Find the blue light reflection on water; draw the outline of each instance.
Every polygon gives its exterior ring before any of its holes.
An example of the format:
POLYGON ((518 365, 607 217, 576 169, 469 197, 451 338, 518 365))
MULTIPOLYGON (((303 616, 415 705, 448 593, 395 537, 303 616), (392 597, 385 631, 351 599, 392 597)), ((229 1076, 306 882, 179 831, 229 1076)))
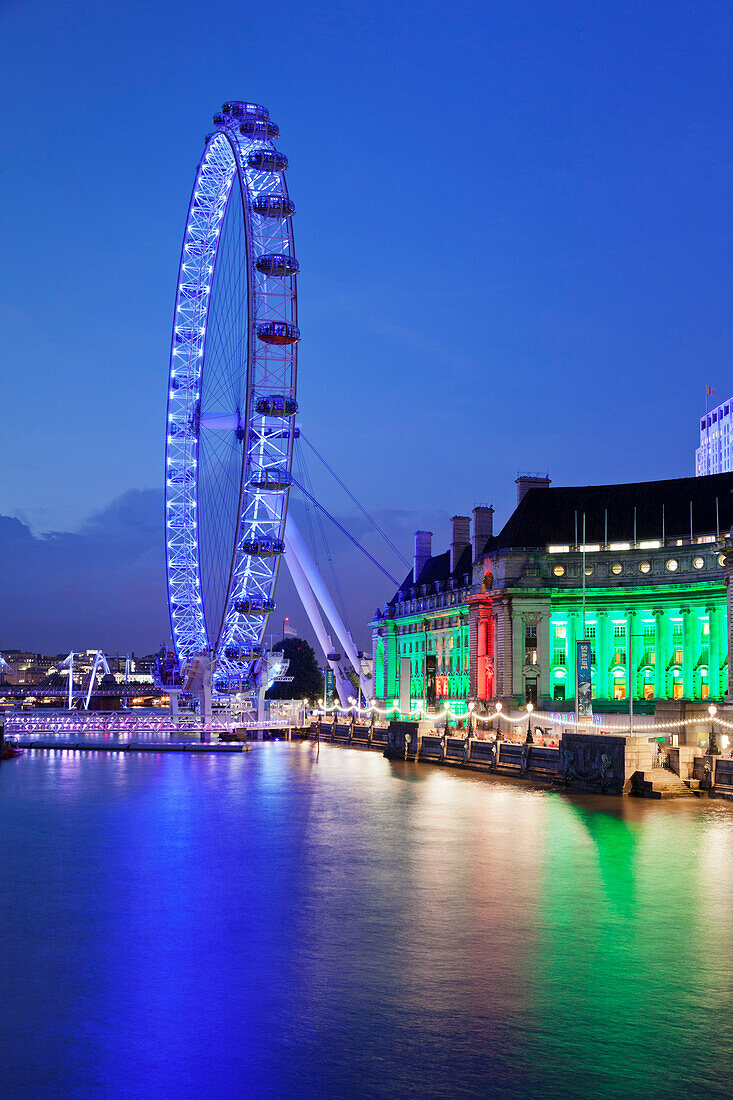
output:
POLYGON ((31 753, 0 768, 2 998, 0 1002, 0 1081, 3 1095, 85 1097, 187 1096, 568 1095, 672 1095, 677 1078, 722 1097, 722 1071, 733 1069, 733 966, 728 948, 733 930, 733 811, 722 803, 651 804, 559 796, 516 783, 388 762, 376 755, 322 746, 272 744, 244 756, 31 753))

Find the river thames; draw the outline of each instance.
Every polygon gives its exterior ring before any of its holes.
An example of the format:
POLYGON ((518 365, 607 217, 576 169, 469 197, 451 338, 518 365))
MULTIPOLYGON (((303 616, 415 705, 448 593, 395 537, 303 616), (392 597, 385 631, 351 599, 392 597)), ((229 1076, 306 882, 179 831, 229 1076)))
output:
POLYGON ((0 767, 2 997, 0 1001, 0 1092, 7 1097, 196 1097, 545 1096, 672 1097, 685 1093, 729 1096, 733 1054, 733 805, 715 801, 646 802, 555 793, 507 780, 387 761, 378 755, 310 743, 257 744, 251 754, 226 757, 35 752, 0 767))

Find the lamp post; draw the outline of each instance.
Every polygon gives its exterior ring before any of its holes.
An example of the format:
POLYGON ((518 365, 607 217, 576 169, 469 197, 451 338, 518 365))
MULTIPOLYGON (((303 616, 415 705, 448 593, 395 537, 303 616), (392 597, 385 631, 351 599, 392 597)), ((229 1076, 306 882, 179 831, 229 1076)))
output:
POLYGON ((500 733, 500 717, 502 709, 502 704, 499 700, 495 704, 496 715, 497 721, 496 736, 496 740, 500 741, 501 738, 500 733))
POLYGON ((718 708, 713 703, 708 707, 708 711, 711 721, 711 727, 708 747, 707 752, 708 755, 719 755, 720 751, 717 744, 714 722, 714 718, 718 708))
POLYGON ((473 725, 474 719, 473 712, 475 708, 475 703, 472 701, 468 703, 468 735, 470 739, 473 733, 473 725))
POLYGON ((532 702, 527 702, 526 707, 528 718, 528 722, 526 740, 527 743, 532 743, 531 722, 531 715, 534 708, 532 702))

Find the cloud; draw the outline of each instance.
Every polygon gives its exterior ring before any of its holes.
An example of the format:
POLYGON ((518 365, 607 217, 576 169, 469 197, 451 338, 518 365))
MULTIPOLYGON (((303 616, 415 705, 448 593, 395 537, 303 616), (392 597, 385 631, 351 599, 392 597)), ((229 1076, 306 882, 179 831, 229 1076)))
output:
POLYGON ((26 524, 15 518, 0 515, 0 540, 2 608, 0 646, 52 653, 99 646, 109 652, 150 652, 164 642, 168 635, 160 492, 155 490, 131 490, 88 519, 78 531, 34 535, 26 524))
MULTIPOLYGON (((159 490, 131 490, 88 518, 78 531, 35 534, 19 518, 0 516, 0 608, 0 650, 12 648, 51 653, 97 647, 111 653, 148 653, 169 642, 162 523, 162 498, 159 490)), ((370 649, 368 623, 376 609, 393 595, 394 585, 324 518, 328 549, 324 548, 313 512, 310 523, 302 501, 292 498, 293 513, 309 545, 315 534, 317 562, 338 608, 341 604, 340 589, 348 623, 358 646, 370 649)), ((432 525, 435 531, 448 530, 447 516, 427 517, 407 510, 391 509, 378 513, 375 518, 407 558, 411 558, 413 529, 432 525)), ((283 564, 276 594, 277 609, 268 622, 272 634, 279 636, 286 614, 299 633, 316 642, 287 570, 283 564)), ((341 514, 337 518, 400 582, 408 570, 360 514, 341 514)))

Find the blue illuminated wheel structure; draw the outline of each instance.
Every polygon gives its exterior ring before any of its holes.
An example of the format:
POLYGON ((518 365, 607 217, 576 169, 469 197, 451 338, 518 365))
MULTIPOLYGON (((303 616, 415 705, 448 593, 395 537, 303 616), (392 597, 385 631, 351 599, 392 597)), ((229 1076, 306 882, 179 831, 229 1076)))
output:
POLYGON ((287 158, 274 147, 280 132, 263 106, 232 100, 214 117, 215 131, 208 136, 196 174, 183 241, 173 327, 168 396, 165 513, 168 594, 172 637, 181 669, 196 656, 210 659, 214 688, 224 693, 251 689, 260 666, 267 617, 274 609, 273 596, 281 553, 291 474, 296 404, 297 342, 297 271, 292 228, 293 207, 285 181, 287 158))

